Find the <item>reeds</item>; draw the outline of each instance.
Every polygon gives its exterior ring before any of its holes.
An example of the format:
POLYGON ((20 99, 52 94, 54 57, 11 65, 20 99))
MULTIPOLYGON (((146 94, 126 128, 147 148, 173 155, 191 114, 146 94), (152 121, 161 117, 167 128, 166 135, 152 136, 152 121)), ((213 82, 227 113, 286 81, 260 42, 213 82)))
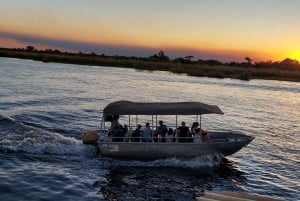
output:
POLYGON ((183 73, 190 76, 224 78, 229 78, 245 80, 256 79, 269 79, 273 80, 300 81, 300 71, 293 71, 274 69, 246 67, 219 65, 193 64, 195 63, 187 64, 170 61, 152 61, 145 58, 127 57, 109 56, 90 54, 60 53, 49 53, 42 51, 30 51, 6 49, 2 48, 0 51, 0 57, 9 57, 35 60, 45 62, 66 63, 83 65, 104 66, 132 68, 140 70, 152 70, 169 71, 175 73, 183 73))

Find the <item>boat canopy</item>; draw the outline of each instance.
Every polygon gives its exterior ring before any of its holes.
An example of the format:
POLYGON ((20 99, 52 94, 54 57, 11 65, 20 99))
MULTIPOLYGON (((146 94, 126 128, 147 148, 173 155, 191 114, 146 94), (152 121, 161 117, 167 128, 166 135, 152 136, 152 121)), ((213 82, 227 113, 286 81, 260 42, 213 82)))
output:
POLYGON ((118 101, 110 103, 105 107, 103 111, 103 115, 160 115, 191 115, 214 114, 224 114, 218 106, 214 105, 210 105, 198 102, 167 102, 169 103, 163 102, 135 102, 127 101, 121 100, 123 101, 118 101))

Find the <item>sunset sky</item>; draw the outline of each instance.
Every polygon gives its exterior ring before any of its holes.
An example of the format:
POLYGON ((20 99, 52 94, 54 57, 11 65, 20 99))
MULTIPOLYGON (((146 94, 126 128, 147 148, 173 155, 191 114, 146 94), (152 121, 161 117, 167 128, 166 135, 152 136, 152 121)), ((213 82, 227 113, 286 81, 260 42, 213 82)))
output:
POLYGON ((94 52, 99 54, 149 57, 162 49, 171 58, 182 56, 192 55, 197 59, 215 59, 223 61, 242 61, 247 56, 255 61, 282 60, 288 57, 300 60, 300 0, 156 0, 69 0, 2 0, 0 4, 0 47, 24 47, 32 45, 39 49, 49 48, 77 52, 94 52))

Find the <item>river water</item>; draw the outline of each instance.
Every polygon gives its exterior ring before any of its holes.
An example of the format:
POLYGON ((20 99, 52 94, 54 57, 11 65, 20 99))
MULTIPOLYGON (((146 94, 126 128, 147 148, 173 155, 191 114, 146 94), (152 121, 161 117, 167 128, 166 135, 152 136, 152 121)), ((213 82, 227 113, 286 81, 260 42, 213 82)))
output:
MULTIPOLYGON (((224 191, 234 191, 267 196, 291 201, 300 200, 300 83, 291 82, 258 80, 244 81, 228 79, 201 78, 156 71, 137 71, 132 69, 45 63, 18 59, 0 58, 0 196, 0 200, 29 200, 33 201, 52 200, 92 201, 97 200, 193 200, 205 191, 217 192, 224 191), (208 130, 236 130, 255 136, 255 140, 239 152, 220 161, 208 156, 187 160, 173 158, 148 162, 115 160, 98 156, 94 147, 83 145, 80 139, 85 130, 99 130, 102 109, 109 103, 117 100, 173 102, 171 101, 198 101, 219 106, 226 115, 203 115, 203 127, 208 130)), ((179 121, 184 119, 190 127, 190 117, 180 117, 179 121)))

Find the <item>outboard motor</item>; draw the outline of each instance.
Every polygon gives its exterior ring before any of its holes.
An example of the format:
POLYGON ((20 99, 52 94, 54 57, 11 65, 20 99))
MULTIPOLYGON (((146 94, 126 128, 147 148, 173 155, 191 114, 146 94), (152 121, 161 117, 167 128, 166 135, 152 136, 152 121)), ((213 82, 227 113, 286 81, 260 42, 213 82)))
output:
POLYGON ((82 140, 83 144, 93 145, 97 145, 99 138, 97 131, 91 130, 90 131, 86 131, 83 133, 82 140))

